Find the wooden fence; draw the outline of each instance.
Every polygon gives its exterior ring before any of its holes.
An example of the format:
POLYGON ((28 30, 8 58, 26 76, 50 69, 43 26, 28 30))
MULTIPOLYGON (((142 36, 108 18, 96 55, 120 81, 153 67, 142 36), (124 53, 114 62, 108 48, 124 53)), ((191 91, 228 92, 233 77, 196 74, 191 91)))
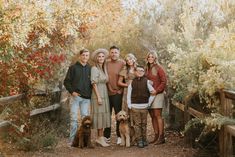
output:
MULTIPOLYGON (((219 135, 220 147, 220 156, 223 157, 232 157, 233 155, 233 149, 232 140, 232 136, 235 136, 235 125, 226 125, 222 127, 219 135)), ((227 116, 231 118, 233 117, 233 106, 232 101, 235 101, 235 91, 230 91, 226 90, 222 92, 220 92, 221 106, 221 114, 225 116, 227 116)))
MULTIPOLYGON (((60 88, 53 90, 52 93, 60 92, 60 101, 52 104, 52 105, 46 107, 35 109, 31 111, 30 112, 30 117, 47 112, 53 111, 61 107, 62 104, 66 102, 68 98, 65 94, 66 93, 65 89, 58 89, 60 88)), ((24 94, 20 94, 16 95, 7 97, 0 98, 0 105, 4 106, 5 105, 10 104, 16 101, 21 100, 24 96, 24 94)), ((4 120, 0 119, 0 128, 3 127, 10 125, 11 125, 11 122, 9 121, 4 120)), ((34 96, 42 95, 46 95, 49 94, 43 91, 37 92, 36 92, 34 96)))
MULTIPOLYGON (((221 128, 221 129, 219 133, 220 155, 222 157, 232 157, 233 151, 233 147, 232 136, 234 136, 235 138, 235 125, 226 125, 221 128)), ((221 114, 228 117, 232 118, 233 114, 233 106, 232 101, 235 101, 235 91, 224 90, 220 92, 221 108, 221 114)), ((173 103, 173 105, 179 109, 184 112, 184 122, 186 123, 190 120, 190 116, 192 116, 200 119, 206 116, 205 115, 205 114, 200 112, 189 106, 188 102, 187 101, 183 104, 178 102, 173 103)), ((34 116, 43 113, 51 111, 58 109, 61 105, 62 103, 66 102, 66 101, 68 97, 66 96, 61 96, 60 101, 59 103, 55 103, 51 105, 46 107, 33 110, 30 112, 30 116, 34 116)), ((20 100, 24 97, 23 93, 18 95, 8 97, 0 98, 0 104, 2 105, 9 104, 15 101, 20 100)), ((10 122, 9 121, 1 120, 0 118, 0 128, 10 124, 10 122)), ((52 92, 61 92, 61 94, 66 93, 65 90, 55 90, 52 92)), ((36 94, 41 94, 45 94, 45 92, 41 92, 36 94)), ((186 141, 189 142, 191 141, 186 141)))
MULTIPOLYGON (((233 145, 232 136, 234 136, 235 138, 235 125, 223 125, 219 132, 219 141, 220 157, 232 157, 233 155, 233 145)), ((221 108, 220 107, 221 113, 222 115, 228 117, 233 118, 233 102, 231 101, 235 101, 235 91, 228 90, 224 90, 220 92, 221 108)), ((173 105, 179 109, 184 112, 184 124, 186 124, 191 118, 191 116, 195 117, 200 119, 206 116, 205 114, 198 111, 191 107, 190 108, 190 104, 188 104, 188 100, 187 102, 186 100, 184 104, 177 102, 173 103, 173 105)), ((192 141, 192 139, 190 138, 186 138, 186 142, 191 145, 192 141)))

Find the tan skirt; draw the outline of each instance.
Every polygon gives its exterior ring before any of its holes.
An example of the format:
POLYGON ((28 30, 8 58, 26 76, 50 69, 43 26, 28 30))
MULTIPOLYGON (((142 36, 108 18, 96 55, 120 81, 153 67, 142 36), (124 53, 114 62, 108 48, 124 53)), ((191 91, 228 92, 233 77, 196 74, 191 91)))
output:
POLYGON ((165 104, 164 93, 163 91, 162 93, 160 93, 156 95, 152 104, 150 108, 150 109, 159 108, 163 108, 164 104, 165 104))

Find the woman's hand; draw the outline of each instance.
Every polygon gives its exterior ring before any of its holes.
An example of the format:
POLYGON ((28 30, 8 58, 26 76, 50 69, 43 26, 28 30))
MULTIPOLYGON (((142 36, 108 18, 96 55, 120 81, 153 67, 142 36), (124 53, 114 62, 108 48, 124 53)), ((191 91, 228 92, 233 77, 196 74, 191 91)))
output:
POLYGON ((127 85, 127 87, 131 84, 133 80, 128 80, 127 85))
POLYGON ((156 90, 153 90, 149 93, 152 95, 156 95, 157 94, 156 90))
POLYGON ((80 96, 80 94, 76 92, 74 92, 73 91, 72 96, 77 97, 75 96, 80 96))
POLYGON ((98 99, 98 105, 102 105, 102 100, 99 96, 98 99))

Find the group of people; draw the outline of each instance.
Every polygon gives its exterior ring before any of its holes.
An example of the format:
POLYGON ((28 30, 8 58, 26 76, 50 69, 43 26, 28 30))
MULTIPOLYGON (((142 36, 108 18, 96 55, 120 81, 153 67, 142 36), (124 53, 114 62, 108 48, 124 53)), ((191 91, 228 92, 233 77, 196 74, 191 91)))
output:
MULTIPOLYGON (((71 95, 72 100, 70 110, 70 142, 72 142, 78 128, 78 113, 80 109, 81 118, 90 115, 92 119, 92 125, 93 129, 97 129, 97 136, 96 143, 104 147, 110 146, 111 128, 111 120, 112 110, 114 109, 115 114, 122 110, 126 111, 130 116, 130 125, 134 128, 136 135, 136 142, 138 147, 142 148, 148 145, 148 143, 160 144, 165 143, 164 132, 164 122, 161 114, 164 103, 164 93, 166 86, 166 74, 160 64, 159 64, 157 55, 155 51, 149 51, 146 56, 146 67, 138 65, 136 57, 130 53, 125 56, 124 60, 120 59, 120 49, 113 45, 109 50, 103 49, 98 49, 91 53, 86 49, 82 49, 79 53, 79 60, 74 65, 70 66, 64 81, 64 85, 71 95), (149 143, 146 136, 147 118, 147 114, 150 113, 150 114, 155 135, 153 139, 149 143), (92 67, 88 62, 90 57, 93 63, 92 67)), ((119 122, 116 120, 116 126, 117 144, 121 144, 121 141, 119 129, 119 122)))

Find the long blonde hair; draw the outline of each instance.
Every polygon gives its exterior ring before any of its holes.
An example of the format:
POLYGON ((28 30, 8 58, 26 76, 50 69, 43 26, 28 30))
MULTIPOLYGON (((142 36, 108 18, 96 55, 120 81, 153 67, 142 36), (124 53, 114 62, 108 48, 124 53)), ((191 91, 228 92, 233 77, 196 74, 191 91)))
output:
MULTIPOLYGON (((135 69, 137 65, 138 65, 137 60, 137 58, 133 55, 135 54, 129 53, 127 55, 126 54, 124 58, 125 62, 127 62, 127 59, 132 59, 133 61, 133 65, 135 69)), ((127 64, 126 63, 127 70, 128 73, 130 69, 130 66, 127 64)))
POLYGON ((146 56, 146 62, 147 68, 150 68, 150 65, 148 61, 148 58, 150 54, 154 56, 155 59, 153 64, 159 65, 160 67, 160 64, 158 60, 158 56, 155 50, 149 50, 149 51, 146 56))
POLYGON ((106 75, 107 73, 106 64, 107 54, 108 56, 108 51, 105 49, 100 49, 102 48, 95 50, 92 55, 92 59, 94 64, 97 68, 102 68, 101 69, 106 75), (100 53, 104 54, 105 58, 104 62, 102 66, 102 67, 99 66, 98 60, 98 56, 100 53))

